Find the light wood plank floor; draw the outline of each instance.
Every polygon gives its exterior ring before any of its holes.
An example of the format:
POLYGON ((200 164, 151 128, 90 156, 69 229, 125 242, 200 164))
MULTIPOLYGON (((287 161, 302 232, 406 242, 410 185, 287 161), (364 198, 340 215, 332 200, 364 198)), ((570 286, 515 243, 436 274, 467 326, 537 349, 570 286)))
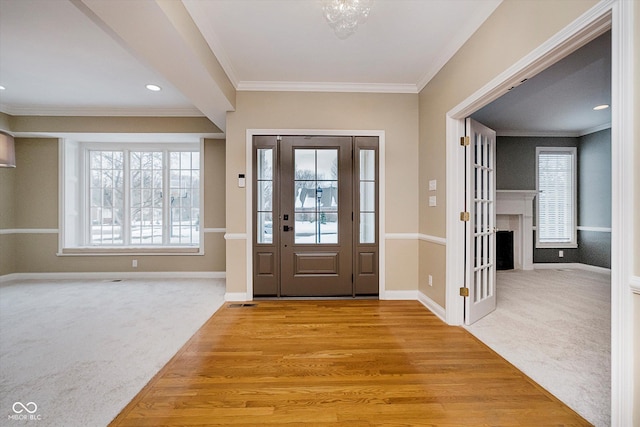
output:
POLYGON ((334 425, 357 426, 383 425, 476 426, 586 426, 591 425, 462 328, 447 326, 416 301, 332 300, 328 301, 258 301, 254 307, 232 307, 228 302, 212 317, 112 422, 111 426, 264 425, 334 425))

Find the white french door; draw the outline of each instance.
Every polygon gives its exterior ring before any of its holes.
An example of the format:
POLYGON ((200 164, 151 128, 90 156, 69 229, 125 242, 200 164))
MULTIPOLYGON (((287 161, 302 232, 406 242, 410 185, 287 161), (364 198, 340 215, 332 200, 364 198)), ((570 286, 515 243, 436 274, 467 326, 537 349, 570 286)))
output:
POLYGON ((470 144, 465 148, 466 162, 466 211, 470 213, 465 229, 466 260, 465 267, 465 285, 468 289, 468 296, 465 300, 465 324, 470 325, 496 309, 495 239, 496 234, 495 223, 495 153, 496 135, 495 131, 467 117, 466 122, 467 135, 470 139, 470 144))

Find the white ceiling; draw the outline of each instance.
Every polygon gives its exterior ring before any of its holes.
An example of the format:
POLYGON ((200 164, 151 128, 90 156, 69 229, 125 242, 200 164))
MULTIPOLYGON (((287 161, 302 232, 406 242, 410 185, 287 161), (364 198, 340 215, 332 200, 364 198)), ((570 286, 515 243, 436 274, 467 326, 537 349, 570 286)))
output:
POLYGON ((611 126, 611 108, 595 111, 593 107, 604 104, 611 105, 611 33, 607 32, 555 64, 526 81, 498 99, 472 115, 473 118, 497 131, 499 135, 522 136, 579 136, 611 126))
MULTIPOLYGON (((171 2, 151 0, 122 1, 98 0, 0 0, 0 84, 7 90, 0 90, 0 111, 14 115, 101 115, 206 116, 224 131, 224 113, 232 108, 232 102, 215 72, 215 64, 219 63, 236 90, 307 90, 417 93, 497 7, 501 0, 376 0, 368 20, 347 40, 338 39, 323 19, 320 0, 186 0, 171 2), (206 48, 196 45, 183 24, 185 15, 193 20, 191 25, 206 48), (154 82, 164 89, 160 92, 150 92, 143 86, 154 82)), ((512 97, 493 113, 514 112, 516 91, 534 87, 532 79, 503 98, 512 97)), ((593 83, 601 64, 586 63, 588 70, 574 73, 576 78, 591 77, 593 83)), ((536 121, 536 114, 529 112, 527 122, 511 122, 523 132, 536 121)), ((580 104, 588 103, 585 91, 572 89, 564 94, 563 101, 580 93, 580 104)), ((548 112, 550 107, 530 107, 538 96, 527 95, 529 107, 538 112, 548 112)), ((554 86, 547 84, 544 95, 558 94, 560 81, 554 86)), ((597 124, 582 122, 569 127, 593 127, 597 124)), ((541 123, 558 126, 543 116, 541 123)), ((574 108, 563 103, 564 110, 574 108)))

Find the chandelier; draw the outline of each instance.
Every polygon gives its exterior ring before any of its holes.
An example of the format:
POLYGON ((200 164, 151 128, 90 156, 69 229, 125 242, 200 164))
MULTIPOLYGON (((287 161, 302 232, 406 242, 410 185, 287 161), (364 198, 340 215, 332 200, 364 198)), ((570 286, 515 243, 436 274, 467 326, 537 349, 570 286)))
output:
POLYGON ((323 9, 324 15, 329 24, 334 30, 337 37, 344 40, 355 32, 359 24, 364 23, 369 15, 373 0, 323 0, 323 9))

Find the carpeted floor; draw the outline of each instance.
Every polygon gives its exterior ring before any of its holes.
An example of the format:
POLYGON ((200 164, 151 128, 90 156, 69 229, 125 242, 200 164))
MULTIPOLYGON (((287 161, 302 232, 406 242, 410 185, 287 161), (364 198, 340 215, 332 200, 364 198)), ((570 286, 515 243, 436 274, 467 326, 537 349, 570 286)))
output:
POLYGON ((468 330, 517 367, 596 426, 610 426, 610 401, 611 362, 610 355, 611 332, 610 276, 601 273, 579 270, 545 270, 523 271, 498 271, 497 278, 497 310, 469 327, 468 330))
POLYGON ((105 426, 170 359, 195 332, 224 302, 225 280, 189 279, 185 280, 63 281, 35 281, 11 282, 0 285, 0 398, 2 425, 75 426, 105 426), (17 421, 16 415, 25 417, 26 421, 17 421))

